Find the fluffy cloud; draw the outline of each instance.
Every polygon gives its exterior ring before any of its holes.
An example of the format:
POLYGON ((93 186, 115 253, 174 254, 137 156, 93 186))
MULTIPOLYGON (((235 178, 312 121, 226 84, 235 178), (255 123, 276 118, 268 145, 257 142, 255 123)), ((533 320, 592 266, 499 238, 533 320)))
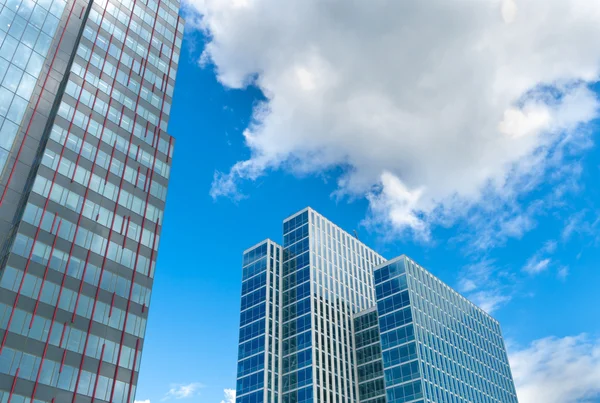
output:
POLYGON ((520 403, 569 403, 595 401, 600 397, 600 340, 592 340, 584 334, 575 337, 555 338, 547 338, 536 341, 526 348, 510 355, 511 367, 517 390, 520 403))
POLYGON ((148 399, 146 400, 135 400, 134 403, 150 403, 150 400, 148 399))
POLYGON ((221 403, 235 403, 236 395, 236 391, 233 389, 224 389, 224 400, 221 401, 221 403))
MULTIPOLYGON (((529 188, 530 183, 543 175, 550 163, 560 164, 564 149, 588 134, 579 129, 598 115, 599 102, 589 84, 598 80, 600 41, 589 40, 600 36, 600 2, 585 0, 488 0, 465 3, 440 0, 403 2, 397 1, 241 0, 188 0, 188 22, 205 31, 209 37, 201 61, 214 63, 221 84, 234 89, 256 84, 268 99, 255 108, 253 123, 243 132, 252 157, 234 165, 228 173, 216 172, 211 195, 240 197, 239 185, 279 168, 300 174, 324 172, 341 167, 344 173, 338 177, 337 196, 367 197, 371 205, 367 223, 394 233, 409 228, 426 239, 432 224, 447 224, 457 217, 468 217, 470 209, 500 200, 500 207, 529 188)), ((507 236, 518 236, 533 225, 517 213, 493 225, 504 226, 507 236)))
POLYGON ((201 383, 193 382, 195 383, 184 384, 180 384, 172 385, 169 390, 161 400, 164 401, 172 399, 183 399, 191 397, 196 396, 198 392, 203 386, 201 383))

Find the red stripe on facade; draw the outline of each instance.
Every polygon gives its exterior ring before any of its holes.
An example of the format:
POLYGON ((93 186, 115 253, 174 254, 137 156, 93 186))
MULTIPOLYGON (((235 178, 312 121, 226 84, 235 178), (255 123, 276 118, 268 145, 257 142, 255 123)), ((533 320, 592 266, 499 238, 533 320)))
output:
MULTIPOLYGON (((66 347, 63 351, 62 360, 61 358, 61 363, 59 371, 59 374, 63 370, 66 357, 67 349, 66 351, 66 347)), ((65 323, 65 327, 67 326, 65 323)))
MULTIPOLYGON (((91 401, 91 403, 95 402, 95 397, 97 389, 99 379, 102 366, 104 352, 105 350, 105 342, 102 347, 97 373, 92 396, 91 401)), ((74 393, 73 401, 75 401, 75 398, 76 394, 74 393)), ((75 391, 78 390, 76 386, 75 391)), ((79 375, 78 377, 78 382, 79 380, 79 375)), ((80 371, 81 373, 81 368, 80 371)))
MULTIPOLYGON (((2 205, 10 184, 27 138, 35 115, 37 111, 42 98, 42 94, 46 89, 47 82, 53 67, 65 33, 70 21, 76 1, 74 0, 69 13, 66 23, 62 30, 60 38, 56 48, 48 71, 43 83, 41 91, 29 121, 21 144, 19 147, 15 161, 11 170, 5 187, 0 198, 0 206, 2 205)), ((0 351, 1 353, 2 347, 1 346, 0 351)))
POLYGON ((128 391, 127 398, 126 402, 131 402, 132 385, 133 385, 137 359, 140 341, 139 337, 138 339, 137 337, 133 361, 132 366, 130 379, 128 391))
MULTIPOLYGON (((41 225, 38 225, 34 237, 31 250, 29 254, 22 278, 19 287, 6 328, 9 329, 13 319, 15 310, 18 304, 25 278, 28 271, 35 244, 39 235, 41 229, 41 225)), ((58 172, 58 166, 60 166, 64 152, 65 147, 62 148, 57 167, 54 173, 52 182, 43 209, 42 215, 40 220, 40 224, 42 223, 47 210, 51 194, 58 172)), ((47 82, 47 79, 50 73, 67 26, 71 16, 75 3, 75 1, 72 6, 65 26, 63 30, 48 73, 43 85, 42 90, 43 91, 47 82)), ((0 348, 0 353, 2 352, 8 335, 8 330, 4 334, 0 348)), ((30 126, 34 116, 32 115, 21 146, 23 145, 27 137, 30 126)), ((33 113, 34 115, 41 98, 41 93, 33 113)), ((5 192, 11 180, 10 176, 5 189, 5 192)), ((68 140, 69 132, 68 131, 65 141, 65 145, 68 140)), ((18 162, 19 153, 16 158, 18 162)), ((0 206, 2 202, 2 199, 0 199, 0 206)), ((11 171, 11 176, 13 172, 11 171)), ((20 147, 19 154, 21 149, 20 147)))
POLYGON ((115 298, 116 293, 114 291, 112 295, 111 303, 109 311, 109 317, 113 316, 112 315, 113 310, 114 306, 115 298))
POLYGON ((7 402, 7 403, 11 403, 11 402, 14 392, 16 385, 16 384, 20 370, 20 368, 17 368, 12 384, 9 396, 7 402))
POLYGON ((87 268, 89 264, 89 258, 92 250, 88 250, 86 256, 83 272, 79 287, 77 294, 76 301, 74 309, 71 320, 71 323, 74 323, 75 318, 78 307, 79 302, 83 286, 87 269, 87 268))
MULTIPOLYGON (((50 263, 52 259, 57 241, 59 237, 58 234, 60 227, 62 223, 61 219, 58 224, 57 232, 56 233, 52 244, 51 249, 49 256, 48 261, 45 268, 41 286, 38 292, 35 305, 29 325, 29 329, 31 329, 38 310, 39 304, 44 287, 46 283, 47 274, 49 273, 50 263)), ((51 233, 54 225, 54 221, 51 228, 51 233)), ((57 216, 56 214, 54 219, 55 221, 57 216)))

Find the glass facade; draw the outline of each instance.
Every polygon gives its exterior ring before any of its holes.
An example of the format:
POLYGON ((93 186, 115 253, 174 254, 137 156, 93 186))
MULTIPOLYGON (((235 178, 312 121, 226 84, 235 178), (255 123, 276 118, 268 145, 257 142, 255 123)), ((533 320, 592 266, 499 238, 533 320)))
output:
POLYGON ((2 80, 0 91, 0 237, 0 403, 101 402, 122 403, 134 401, 162 224, 174 142, 167 130, 183 32, 178 0, 93 0, 0 0, 0 69, 2 80))
MULTIPOLYGON (((280 395, 261 395, 270 402, 298 403, 303 402, 357 402, 359 390, 355 365, 354 332, 354 315, 375 304, 372 269, 376 265, 384 261, 382 257, 309 207, 284 220, 283 227, 281 302, 281 367, 277 374, 281 388, 280 395)), ((238 396, 237 401, 245 403, 264 400, 246 400, 248 395, 238 396)))
POLYGON ((240 326, 238 357, 238 374, 236 390, 237 401, 247 403, 258 403, 268 401, 278 401, 280 393, 278 373, 280 366, 281 297, 280 276, 282 252, 282 247, 268 239, 244 252, 243 262, 240 326))
POLYGON ((66 1, 62 0, 19 1, 9 0, 1 0, 0 11, 0 160, 0 174, 4 170, 10 152, 13 146, 36 84, 49 51, 51 43, 56 34, 60 18, 64 12, 66 1))
POLYGON ((240 346, 240 364, 238 368, 238 403, 360 402, 375 403, 475 402, 516 403, 516 395, 498 322, 405 256, 388 261, 313 210, 307 208, 284 220, 280 285, 267 261, 278 262, 277 245, 267 240, 244 253, 240 346), (277 351, 281 351, 280 370, 269 358, 277 361, 277 351), (274 311, 280 302, 281 321, 274 311), (272 339, 279 325, 281 337, 272 339), (281 346, 268 344, 267 339, 281 346))
POLYGON ((387 402, 473 402, 516 403, 517 399, 506 352, 498 322, 427 271, 407 257, 403 256, 385 263, 374 271, 383 357, 387 402))
POLYGON ((354 318, 354 332, 357 378, 360 402, 377 403, 386 403, 382 355, 377 310, 373 307, 357 314, 354 318))

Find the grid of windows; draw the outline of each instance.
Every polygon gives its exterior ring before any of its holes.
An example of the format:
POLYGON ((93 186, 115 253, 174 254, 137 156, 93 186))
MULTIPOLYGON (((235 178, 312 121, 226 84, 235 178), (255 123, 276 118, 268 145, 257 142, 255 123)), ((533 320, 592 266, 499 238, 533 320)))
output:
POLYGON ((386 403, 384 381, 383 365, 377 311, 374 307, 361 312, 354 317, 354 332, 357 378, 359 393, 359 401, 370 403, 386 403))
POLYGON ((313 210, 308 209, 311 239, 311 251, 315 308, 315 345, 317 384, 315 395, 317 402, 347 402, 358 401, 359 389, 356 377, 353 338, 353 314, 372 306, 375 299, 372 274, 372 268, 385 260, 352 236, 313 210))
MULTIPOLYGON (((90 401, 118 403, 134 402, 162 223, 174 141, 167 133, 184 24, 178 15, 180 3, 176 0, 0 0, 0 179, 5 186, 0 199, 0 208, 14 202, 5 197, 15 170, 28 170, 24 189, 10 188, 27 196, 16 209, 10 234, 3 234, 0 279, 0 385, 13 385, 8 389, 0 389, 0 401, 45 403, 90 401), (39 142, 35 161, 20 159, 24 144, 32 145, 28 136, 39 142), (10 171, 4 168, 12 153, 21 164, 13 163, 10 171), (23 118, 27 109, 34 110, 27 123, 23 118), (37 109, 43 97, 42 113, 37 109)), ((250 358, 260 349, 251 338, 272 328, 256 326, 258 317, 273 314, 254 308, 244 315, 249 342, 243 351, 250 358)), ((250 374, 261 363, 249 359, 241 367, 250 374)))
POLYGON ((464 403, 473 401, 495 403, 516 403, 517 399, 499 323, 410 259, 403 258, 406 267, 415 321, 415 331, 423 376, 423 386, 427 402, 447 401, 459 403, 464 403))
POLYGON ((498 322, 424 269, 403 255, 375 269, 374 276, 376 287, 386 392, 388 402, 452 402, 517 402, 516 395, 498 322))
POLYGON ((384 403, 469 402, 517 402, 499 325, 495 320, 405 256, 387 261, 312 209, 307 208, 284 220, 280 305, 281 363, 279 372, 270 360, 269 341, 272 335, 269 313, 277 320, 277 297, 272 303, 273 291, 266 291, 272 278, 266 262, 271 241, 266 241, 244 253, 240 345, 240 363, 238 370, 238 403, 279 402, 277 393, 271 393, 271 388, 279 379, 280 399, 283 403, 346 402, 384 403))
POLYGON ((284 250, 282 291, 283 295, 282 306, 283 310, 282 333, 283 347, 282 376, 282 403, 313 403, 313 362, 311 324, 310 265, 308 213, 304 212, 284 222, 284 250))
POLYGON ((65 0, 0 0, 0 175, 6 164, 23 118, 50 47, 52 40, 56 33, 60 18, 63 13, 66 4, 65 0))
POLYGON ((392 260, 374 270, 374 278, 377 301, 377 308, 383 360, 386 397, 388 403, 400 403, 411 402, 422 403, 423 394, 421 378, 414 334, 414 326, 409 296, 407 276, 403 260, 392 260))
POLYGON ((281 310, 280 273, 282 254, 282 247, 268 239, 247 250, 243 256, 242 279, 242 288, 238 358, 236 397, 238 402, 278 402, 280 393, 279 376, 281 363, 280 354, 281 310))

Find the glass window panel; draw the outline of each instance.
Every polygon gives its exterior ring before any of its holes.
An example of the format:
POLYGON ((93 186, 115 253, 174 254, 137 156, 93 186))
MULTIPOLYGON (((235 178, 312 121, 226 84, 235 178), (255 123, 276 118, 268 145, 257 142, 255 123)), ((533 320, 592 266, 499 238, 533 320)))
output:
POLYGON ((2 58, 0 58, 0 82, 2 81, 7 71, 10 64, 8 61, 2 58))
POLYGON ((52 1, 53 0, 38 0, 38 5, 40 5, 45 9, 47 10, 50 9, 52 1))
POLYGON ((19 8, 19 9, 17 14, 26 20, 29 19, 30 16, 36 4, 34 0, 24 0, 19 8))
POLYGON ((10 36, 7 36, 4 41, 3 45, 0 49, 0 56, 10 61, 12 58, 18 45, 18 41, 14 38, 10 36))
POLYGON ((56 31, 58 25, 59 19, 52 15, 48 15, 44 24, 42 31, 51 36, 53 36, 56 31))
POLYGON ((4 7, 4 8, 0 14, 0 29, 6 32, 8 32, 8 31, 13 20, 15 16, 15 13, 11 11, 8 7, 4 7))
POLYGON ((0 148, 0 174, 6 164, 6 162, 8 158, 8 152, 0 148))
POLYGON ((28 101, 18 96, 15 96, 9 111, 7 115, 7 118, 15 122, 20 123, 24 115, 25 111, 27 107, 28 101))
POLYGON ((34 50, 39 53, 43 55, 47 54, 49 48, 51 43, 51 37, 47 35, 44 33, 40 33, 36 44, 34 50))
POLYGON ((7 89, 3 87, 0 87, 0 116, 5 116, 8 112, 10 105, 11 105, 14 94, 7 89))
POLYGON ((17 132, 18 126, 13 123, 9 121, 5 121, 0 132, 0 147, 1 147, 8 151, 11 149, 17 132))
POLYGON ((25 99, 29 99, 32 93, 35 86, 36 80, 34 77, 26 73, 25 73, 22 78, 21 82, 17 91, 17 94, 25 99))
POLYGON ((33 11, 33 12, 30 19, 30 23, 34 25, 36 27, 41 29, 48 13, 38 4, 33 11))
POLYGON ((32 24, 28 24, 22 37, 21 42, 31 48, 33 48, 35 44, 38 37, 40 31, 39 29, 34 27, 32 24))
POLYGON ((60 17, 63 11, 65 6, 65 2, 62 0, 54 0, 50 9, 50 12, 54 15, 58 17, 60 17))
POLYGON ((21 69, 25 69, 32 53, 32 50, 24 44, 22 42, 18 47, 13 59, 12 62, 21 69))
POLYGON ((15 12, 18 11, 20 4, 21 4, 21 0, 8 0, 6 3, 6 7, 15 12))
POLYGON ((10 65, 4 78, 2 85, 11 91, 16 92, 20 81, 23 74, 23 71, 14 65, 10 65))
POLYGON ((44 58, 40 55, 34 52, 31 57, 27 66, 26 71, 27 72, 35 77, 38 77, 40 72, 43 65, 44 58))
POLYGON ((15 18, 12 23, 8 32, 9 34, 17 39, 20 39, 24 31, 27 24, 26 20, 19 16, 15 16, 15 18))

